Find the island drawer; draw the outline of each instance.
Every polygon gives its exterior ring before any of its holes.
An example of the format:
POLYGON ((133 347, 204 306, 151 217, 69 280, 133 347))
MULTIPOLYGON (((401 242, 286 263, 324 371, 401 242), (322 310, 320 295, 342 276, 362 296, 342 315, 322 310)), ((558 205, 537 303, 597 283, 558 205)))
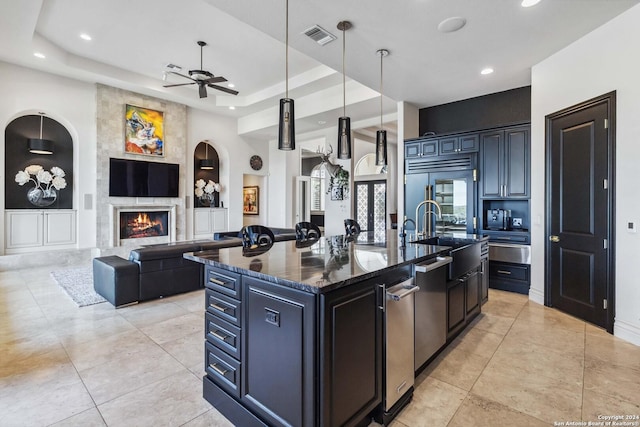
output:
POLYGON ((237 326, 240 326, 241 306, 241 302, 215 291, 206 288, 206 311, 237 326))
POLYGON ((210 266, 206 266, 205 273, 205 286, 218 291, 233 298, 240 300, 241 298, 241 275, 237 274, 210 266))
POLYGON ((240 334, 240 328, 214 316, 210 312, 205 312, 205 334, 207 341, 238 360, 240 357, 240 347, 241 343, 240 334))
POLYGON ((208 376, 218 385, 232 395, 238 398, 240 397, 240 363, 217 348, 208 342, 205 342, 205 369, 208 376))
POLYGON ((499 278, 513 280, 529 281, 529 265, 522 265, 490 261, 489 266, 490 266, 489 271, 490 278, 499 278))

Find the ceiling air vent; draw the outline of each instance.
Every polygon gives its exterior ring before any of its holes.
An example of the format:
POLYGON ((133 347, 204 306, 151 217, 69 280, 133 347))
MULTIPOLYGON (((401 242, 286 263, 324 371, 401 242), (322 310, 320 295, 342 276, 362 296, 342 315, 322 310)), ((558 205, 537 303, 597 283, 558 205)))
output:
POLYGON ((326 45, 337 38, 337 37, 321 27, 317 25, 315 25, 302 32, 307 36, 322 46, 326 45))

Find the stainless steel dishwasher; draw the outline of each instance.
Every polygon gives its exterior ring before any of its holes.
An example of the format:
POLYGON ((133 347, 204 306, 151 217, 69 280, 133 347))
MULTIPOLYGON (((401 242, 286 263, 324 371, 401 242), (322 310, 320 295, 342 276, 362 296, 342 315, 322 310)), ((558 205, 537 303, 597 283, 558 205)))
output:
POLYGON ((419 289, 414 283, 414 278, 408 279, 386 289, 385 310, 385 390, 383 406, 386 420, 387 415, 393 414, 391 418, 411 399, 414 381, 414 295, 419 289))
POLYGON ((415 353, 414 370, 418 371, 433 354, 445 344, 447 332, 446 287, 448 269, 447 267, 454 259, 450 256, 440 256, 425 262, 415 265, 415 284, 419 289, 415 295, 415 353))

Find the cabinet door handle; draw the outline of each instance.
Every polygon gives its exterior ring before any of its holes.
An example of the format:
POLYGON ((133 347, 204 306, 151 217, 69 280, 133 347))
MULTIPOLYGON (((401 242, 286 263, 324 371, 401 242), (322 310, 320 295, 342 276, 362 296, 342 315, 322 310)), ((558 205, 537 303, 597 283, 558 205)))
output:
POLYGON ((497 270, 498 273, 507 275, 511 275, 511 272, 510 271, 502 270, 497 270))
POLYGON ((215 303, 211 303, 210 306, 216 310, 221 312, 224 313, 226 312, 227 308, 215 303))
POLYGON ((230 336, 221 334, 220 331, 217 330, 209 332, 214 336, 214 337, 222 341, 225 341, 226 343, 226 339, 230 336))
POLYGON ((223 376, 225 376, 229 371, 226 369, 219 368, 217 363, 214 363, 209 365, 211 368, 219 374, 223 376))
POLYGON ((381 304, 379 301, 378 308, 384 312, 386 309, 386 295, 385 284, 378 284, 381 302, 381 304))
POLYGON ((226 284, 226 283, 220 280, 216 279, 212 277, 210 277, 209 280, 211 282, 217 284, 221 286, 225 286, 226 284))

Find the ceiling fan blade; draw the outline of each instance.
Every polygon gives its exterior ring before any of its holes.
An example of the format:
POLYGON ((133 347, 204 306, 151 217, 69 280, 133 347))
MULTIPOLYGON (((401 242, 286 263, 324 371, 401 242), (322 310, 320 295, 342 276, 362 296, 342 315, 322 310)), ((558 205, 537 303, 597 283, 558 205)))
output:
POLYGON ((195 81, 195 79, 191 78, 191 77, 177 72, 171 71, 167 71, 167 74, 173 74, 190 80, 195 81))
POLYGON ((174 84, 166 85, 162 86, 166 88, 169 87, 174 87, 179 86, 192 85, 196 83, 194 82, 189 83, 174 84))
POLYGON ((237 95, 239 92, 228 88, 216 85, 210 84, 207 85, 207 86, 233 95, 237 95))
POLYGON ((207 97, 207 93, 206 86, 203 84, 199 84, 199 97, 201 98, 205 98, 207 97))
POLYGON ((204 82, 208 84, 213 83, 226 82, 227 80, 227 79, 221 76, 215 76, 217 77, 213 77, 205 79, 204 82))

